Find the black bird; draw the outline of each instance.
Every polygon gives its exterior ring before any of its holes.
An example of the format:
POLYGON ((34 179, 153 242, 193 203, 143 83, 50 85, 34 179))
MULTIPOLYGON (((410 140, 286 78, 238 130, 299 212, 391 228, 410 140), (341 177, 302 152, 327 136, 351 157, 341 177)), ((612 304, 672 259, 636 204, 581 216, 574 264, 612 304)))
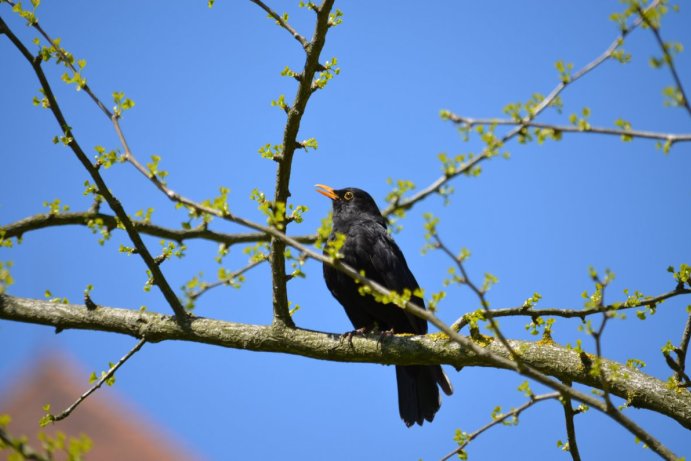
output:
MULTIPOLYGON (((372 197, 365 191, 352 187, 336 190, 328 186, 317 184, 318 192, 333 200, 333 229, 329 239, 333 239, 336 233, 345 234, 346 240, 340 251, 344 263, 359 271, 364 271, 365 276, 391 290, 402 293, 404 289, 415 291, 419 286, 409 268, 402 252, 387 231, 387 223, 372 197)), ((364 296, 359 293, 358 286, 349 276, 327 265, 323 265, 323 272, 328 289, 344 308, 346 313, 356 330, 369 331, 375 330, 422 335, 427 333, 427 322, 392 304, 380 304, 371 296, 364 296)), ((400 417, 408 427, 415 423, 422 425, 424 420, 432 421, 441 404, 438 384, 447 395, 453 394, 452 385, 440 366, 417 366, 396 366, 400 417)), ((414 295, 410 300, 424 309, 424 300, 414 295)))

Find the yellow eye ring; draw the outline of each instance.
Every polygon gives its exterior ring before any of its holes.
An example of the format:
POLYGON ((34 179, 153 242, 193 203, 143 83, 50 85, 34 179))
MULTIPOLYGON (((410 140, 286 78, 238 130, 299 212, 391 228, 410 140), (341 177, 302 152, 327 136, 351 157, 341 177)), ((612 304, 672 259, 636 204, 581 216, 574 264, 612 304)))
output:
POLYGON ((351 191, 347 191, 344 195, 344 199, 348 201, 352 200, 353 196, 353 193, 351 191))

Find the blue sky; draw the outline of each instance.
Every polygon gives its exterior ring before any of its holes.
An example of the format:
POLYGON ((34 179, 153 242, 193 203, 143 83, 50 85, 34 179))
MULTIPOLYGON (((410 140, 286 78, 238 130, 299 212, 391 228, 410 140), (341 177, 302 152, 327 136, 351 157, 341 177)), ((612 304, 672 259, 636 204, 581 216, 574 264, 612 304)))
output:
MULTIPOLYGON (((312 233, 331 205, 313 190, 314 183, 365 188, 383 205, 388 178, 411 180, 421 189, 441 174, 437 154, 479 152, 477 139, 464 144, 454 126, 439 119, 440 108, 475 117, 501 116, 505 104, 528 99, 535 92, 546 94, 559 82, 554 62, 561 59, 580 68, 601 53, 618 33, 608 15, 623 8, 616 0, 576 2, 394 2, 337 2, 345 22, 330 32, 322 57, 337 57, 342 72, 310 100, 299 138, 317 137, 319 150, 296 154, 291 185, 293 202, 310 207, 303 224, 290 227, 290 233, 312 233)), ((665 156, 649 141, 623 143, 615 137, 566 135, 561 143, 508 145, 512 159, 486 162, 480 178, 457 178, 450 205, 434 196, 413 209, 396 238, 421 286, 437 292, 450 264, 440 253, 423 254, 422 213, 430 211, 441 217, 440 234, 450 246, 472 250, 468 268, 477 280, 490 271, 501 280, 488 295, 493 307, 516 306, 537 291, 543 295, 542 306, 581 307, 583 290, 592 290, 587 267, 611 268, 617 275, 607 299, 621 299, 625 288, 655 295, 674 288, 666 266, 690 262, 691 148, 680 143, 665 156)), ((296 82, 278 75, 286 65, 299 70, 304 58, 297 43, 250 2, 219 0, 211 11, 204 2, 44 2, 37 13, 45 29, 77 57, 88 60, 84 75, 101 98, 109 103, 112 91, 123 91, 137 103, 122 121, 131 147, 142 161, 160 154, 172 188, 199 201, 216 195, 220 186, 230 187, 230 209, 257 221, 264 219, 249 198, 252 188, 273 191, 274 164, 256 154, 261 145, 280 142, 286 116, 269 102, 284 93, 290 102, 296 82)), ((147 346, 119 372, 114 392, 121 393, 208 459, 283 457, 287 459, 435 459, 451 450, 456 427, 469 432, 486 423, 493 407, 521 405, 520 376, 487 369, 448 370, 456 393, 445 401, 433 424, 408 429, 398 420, 393 368, 374 365, 331 363, 284 355, 255 353, 172 342, 147 346)), ((69 151, 50 142, 59 129, 49 113, 30 104, 39 86, 30 68, 6 39, 0 37, 2 72, 0 223, 5 224, 45 210, 41 203, 59 198, 76 212, 91 205, 81 194, 86 174, 69 151)), ((124 236, 118 233, 102 248, 86 228, 62 228, 26 234, 22 246, 0 250, 0 261, 14 260, 12 295, 41 298, 46 289, 77 302, 88 283, 98 304, 168 311, 156 290, 144 293, 145 269, 140 259, 117 253, 124 236)), ((563 93, 564 113, 547 113, 544 120, 568 123, 568 115, 589 106, 593 125, 611 126, 621 116, 640 129, 679 133, 691 131, 689 114, 663 105, 662 88, 673 83, 668 71, 651 69, 647 60, 658 53, 651 32, 638 30, 628 38, 624 48, 633 55, 631 64, 607 63, 563 93)), ((0 387, 44 347, 60 347, 78 358, 87 370, 101 370, 134 346, 134 339, 103 333, 66 331, 56 337, 52 329, 2 321, 0 325, 0 349, 8 351, 0 365, 0 387)), ((501 427, 482 436, 469 447, 470 459, 569 459, 555 445, 565 438, 560 407, 549 402, 524 414, 518 427, 501 427)), ((666 302, 651 319, 610 322, 605 336, 604 355, 622 361, 634 357, 647 361, 646 372, 665 379, 670 375, 659 349, 669 339, 679 342, 688 300, 666 302)), ((222 288, 208 293, 197 305, 196 315, 263 324, 272 320, 269 268, 262 266, 250 272, 243 289, 222 288)), ((294 319, 300 327, 332 332, 351 329, 341 308, 325 289, 318 264, 307 262, 307 278, 289 283, 289 298, 301 306, 294 319)), ((591 411, 576 420, 583 458, 654 459, 654 455, 633 443, 633 436, 591 411)), ((67 116, 82 146, 119 146, 113 128, 88 98, 59 81, 60 67, 46 65, 67 116)), ((129 213, 154 206, 154 221, 174 227, 185 218, 131 167, 115 166, 104 176, 129 213)), ((162 268, 175 288, 201 271, 208 281, 216 277, 215 245, 191 241, 185 259, 166 262, 162 268)), ((633 409, 626 411, 680 455, 691 455, 688 431, 662 417, 633 409)), ((452 288, 438 315, 450 322, 478 305, 470 292, 452 288)), ((690 13, 683 8, 664 19, 664 39, 691 43, 690 13)), ((291 23, 309 38, 313 17, 294 2, 272 2, 290 11, 291 23)), ((556 321, 554 338, 563 344, 581 338, 589 349, 593 341, 577 331, 577 322, 556 321)), ((35 35, 4 5, 0 13, 28 45, 35 35)), ((508 337, 529 338, 521 320, 501 322, 508 337)), ((683 52, 676 62, 684 83, 691 88, 691 59, 683 52)), ((244 266, 247 257, 235 247, 222 265, 230 270, 244 266)), ((230 232, 242 229, 217 222, 214 228, 230 232)), ((156 254, 158 239, 145 239, 156 254)))

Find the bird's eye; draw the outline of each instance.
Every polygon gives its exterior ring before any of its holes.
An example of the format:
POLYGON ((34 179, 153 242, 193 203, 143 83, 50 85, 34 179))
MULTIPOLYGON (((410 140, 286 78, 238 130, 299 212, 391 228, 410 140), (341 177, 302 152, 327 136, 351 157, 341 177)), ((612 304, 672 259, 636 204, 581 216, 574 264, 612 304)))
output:
POLYGON ((353 196, 353 193, 351 191, 347 191, 344 195, 344 199, 348 201, 352 200, 353 196))

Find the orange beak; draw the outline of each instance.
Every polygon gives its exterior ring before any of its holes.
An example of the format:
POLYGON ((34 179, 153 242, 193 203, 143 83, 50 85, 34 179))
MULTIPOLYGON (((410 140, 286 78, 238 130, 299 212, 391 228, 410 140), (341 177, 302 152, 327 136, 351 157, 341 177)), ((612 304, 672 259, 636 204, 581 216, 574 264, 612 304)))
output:
POLYGON ((317 184, 314 186, 318 189, 315 191, 333 200, 339 199, 338 195, 335 193, 333 188, 329 186, 321 184, 317 184))

